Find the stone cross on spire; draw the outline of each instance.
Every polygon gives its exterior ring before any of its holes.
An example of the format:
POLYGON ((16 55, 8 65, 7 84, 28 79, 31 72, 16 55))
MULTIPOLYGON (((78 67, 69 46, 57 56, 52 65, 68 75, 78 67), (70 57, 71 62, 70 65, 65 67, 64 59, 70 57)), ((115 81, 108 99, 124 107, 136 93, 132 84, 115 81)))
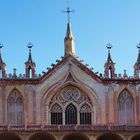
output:
POLYGON ((69 5, 69 1, 67 1, 68 5, 66 10, 62 12, 67 13, 68 19, 68 23, 70 23, 70 13, 73 13, 74 11, 75 10, 71 10, 69 5))
POLYGON ((75 55, 75 45, 72 33, 70 21, 70 13, 75 11, 73 9, 72 11, 68 5, 66 11, 62 11, 66 13, 67 13, 68 17, 68 21, 67 26, 66 35, 64 41, 64 47, 65 51, 64 53, 65 57, 67 55, 75 55))

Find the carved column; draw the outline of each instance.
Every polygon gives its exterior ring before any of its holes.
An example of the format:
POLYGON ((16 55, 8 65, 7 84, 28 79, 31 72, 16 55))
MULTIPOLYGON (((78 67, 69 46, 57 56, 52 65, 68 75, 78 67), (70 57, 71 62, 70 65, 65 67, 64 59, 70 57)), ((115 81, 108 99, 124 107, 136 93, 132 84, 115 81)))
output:
POLYGON ((3 84, 2 86, 2 98, 3 112, 3 123, 6 124, 7 124, 7 108, 6 110, 7 106, 6 95, 6 88, 3 84))
POLYGON ((118 109, 117 102, 118 104, 117 100, 116 93, 114 93, 114 100, 113 98, 114 104, 114 109, 115 107, 114 112, 114 123, 117 124, 118 122, 118 109))
MULTIPOLYGON (((138 124, 140 119, 139 118, 139 96, 136 96, 136 121, 133 123, 138 124)), ((135 116, 135 115, 134 114, 134 116, 135 116)), ((135 119, 135 118, 134 117, 134 119, 135 119)))
POLYGON ((36 93, 37 92, 33 91, 33 123, 36 123, 36 93))
POLYGON ((80 111, 78 109, 77 114, 77 124, 80 125, 80 111))
POLYGON ((40 118, 44 119, 43 118, 45 119, 43 120, 41 120, 43 123, 44 121, 43 125, 45 124, 45 122, 44 122, 46 120, 46 124, 52 124, 50 122, 51 122, 50 117, 51 117, 49 110, 49 105, 47 103, 45 110, 44 108, 45 112, 44 110, 45 114, 43 112, 43 117, 40 118), (44 117, 44 116, 45 116, 46 117, 44 117), (49 121, 49 120, 50 120, 50 121, 49 121))
POLYGON ((62 115, 64 116, 62 118, 64 119, 62 121, 64 122, 62 122, 64 126, 65 124, 65 112, 64 110, 62 115))

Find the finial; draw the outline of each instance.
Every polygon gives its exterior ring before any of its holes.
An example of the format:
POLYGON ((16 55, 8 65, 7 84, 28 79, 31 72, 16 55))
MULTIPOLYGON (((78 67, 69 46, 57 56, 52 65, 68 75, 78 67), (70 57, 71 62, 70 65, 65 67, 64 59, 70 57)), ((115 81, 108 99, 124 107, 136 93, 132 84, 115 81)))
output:
POLYGON ((13 77, 16 78, 17 77, 16 72, 16 68, 14 68, 13 71, 13 77))
POLYGON ((106 47, 107 47, 109 54, 112 47, 112 44, 108 43, 106 47))
POLYGON ((0 62, 3 62, 2 58, 1 49, 3 48, 3 44, 0 43, 0 62))
POLYGON ((139 42, 136 46, 138 49, 138 54, 137 63, 140 63, 140 44, 139 42))
POLYGON ((140 43, 138 43, 136 47, 140 50, 140 43))
POLYGON ((33 46, 33 45, 30 41, 27 45, 27 46, 30 50, 33 46))
POLYGON ((124 72, 123 77, 126 78, 128 77, 126 69, 124 69, 124 72))
POLYGON ((108 51, 108 55, 107 62, 109 63, 113 63, 113 60, 112 62, 110 51, 112 47, 112 44, 108 43, 106 47, 107 47, 108 51))
POLYGON ((31 49, 33 46, 33 45, 30 41, 27 45, 27 46, 29 49, 29 56, 28 61, 32 61, 31 49))
POLYGON ((68 5, 65 11, 62 12, 67 13, 68 19, 68 23, 70 23, 70 13, 73 13, 74 11, 75 10, 71 10, 69 5, 69 1, 67 1, 67 5, 68 5))
POLYGON ((3 44, 0 43, 0 49, 4 48, 3 47, 3 44))
POLYGON ((1 54, 1 49, 3 48, 3 44, 0 43, 0 56, 1 54))

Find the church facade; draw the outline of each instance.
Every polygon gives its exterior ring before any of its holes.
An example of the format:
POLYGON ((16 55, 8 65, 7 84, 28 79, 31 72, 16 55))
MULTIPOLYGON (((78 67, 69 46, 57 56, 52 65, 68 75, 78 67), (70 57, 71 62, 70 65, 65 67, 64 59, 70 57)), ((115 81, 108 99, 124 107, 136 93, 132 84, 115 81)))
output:
POLYGON ((0 52, 0 68, 1 72, 0 85, 0 139, 5 140, 140 140, 140 81, 139 77, 140 69, 140 50, 138 53, 138 58, 134 66, 134 77, 128 77, 125 71, 123 76, 115 74, 115 64, 112 59, 110 51, 111 45, 107 45, 108 51, 108 57, 104 67, 105 70, 103 75, 95 73, 75 55, 75 50, 74 41, 71 29, 71 25, 68 21, 66 35, 64 42, 64 57, 56 61, 56 64, 52 64, 52 68, 48 68, 48 71, 37 77, 35 70, 36 66, 34 61, 33 61, 31 52, 32 44, 28 44, 29 52, 28 60, 25 64, 25 75, 16 76, 16 68, 11 76, 6 74, 6 65, 2 59, 2 55, 0 52))

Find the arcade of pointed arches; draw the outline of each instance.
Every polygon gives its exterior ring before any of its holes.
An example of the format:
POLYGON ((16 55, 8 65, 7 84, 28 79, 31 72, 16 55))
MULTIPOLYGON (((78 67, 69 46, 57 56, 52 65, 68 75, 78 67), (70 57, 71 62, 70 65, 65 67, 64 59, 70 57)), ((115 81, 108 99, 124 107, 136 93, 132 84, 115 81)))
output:
MULTIPOLYGON (((79 124, 92 124, 96 123, 99 115, 99 112, 97 100, 91 101, 91 99, 78 88, 73 86, 66 86, 53 96, 50 102, 49 103, 49 107, 47 118, 49 115, 50 123, 51 124, 79 124)), ((8 125, 23 125, 24 123, 24 101, 23 97, 20 92, 16 89, 14 89, 9 95, 7 99, 7 119, 8 125)), ((118 116, 118 124, 123 125, 129 124, 130 125, 134 123, 134 103, 133 98, 129 92, 125 89, 119 95, 117 100, 118 116)), ((46 102, 45 105, 47 104, 46 102)))
POLYGON ((105 133, 99 134, 101 133, 96 134, 96 137, 93 133, 93 137, 90 132, 90 135, 78 132, 76 133, 67 133, 64 135, 62 134, 58 136, 60 137, 57 137, 57 135, 50 133, 42 132, 38 132, 22 136, 22 133, 21 135, 16 133, 10 132, 7 133, 0 133, 0 139, 5 140, 127 140, 125 139, 130 140, 139 140, 140 138, 140 133, 132 135, 133 136, 128 135, 130 136, 125 136, 121 134, 111 133, 107 132, 109 133, 105 133))
MULTIPOLYGON (((96 109, 94 108, 97 103, 96 104, 91 101, 91 99, 78 88, 73 86, 66 86, 53 96, 50 102, 49 103, 49 115, 51 120, 51 124, 77 124, 79 118, 79 124, 91 124, 92 122, 92 117, 94 121, 96 109)), ((14 89, 9 95, 7 99, 8 122, 9 124, 18 125, 22 125, 24 122, 23 116, 24 112, 24 102, 23 97, 17 89, 14 89)), ((123 90, 119 95, 117 100, 118 106, 118 110, 119 124, 132 124, 134 116, 133 115, 133 111, 134 103, 133 99, 131 95, 127 90, 123 90), (120 117, 124 115, 124 118, 120 117)), ((26 140, 57 140, 57 138, 52 135, 42 133, 38 134, 35 133, 30 137, 26 140)), ((107 133, 105 133, 95 138, 95 140, 123 140, 125 139, 121 136, 117 134, 107 133)), ((62 140, 89 140, 91 139, 87 136, 82 134, 79 134, 75 133, 71 135, 67 135, 62 138, 62 140)), ((1 133, 0 135, 0 139, 7 140, 23 140, 21 136, 15 135, 11 133, 5 134, 1 133)), ((140 134, 136 134, 132 136, 127 140, 139 140, 140 138, 140 134)))

